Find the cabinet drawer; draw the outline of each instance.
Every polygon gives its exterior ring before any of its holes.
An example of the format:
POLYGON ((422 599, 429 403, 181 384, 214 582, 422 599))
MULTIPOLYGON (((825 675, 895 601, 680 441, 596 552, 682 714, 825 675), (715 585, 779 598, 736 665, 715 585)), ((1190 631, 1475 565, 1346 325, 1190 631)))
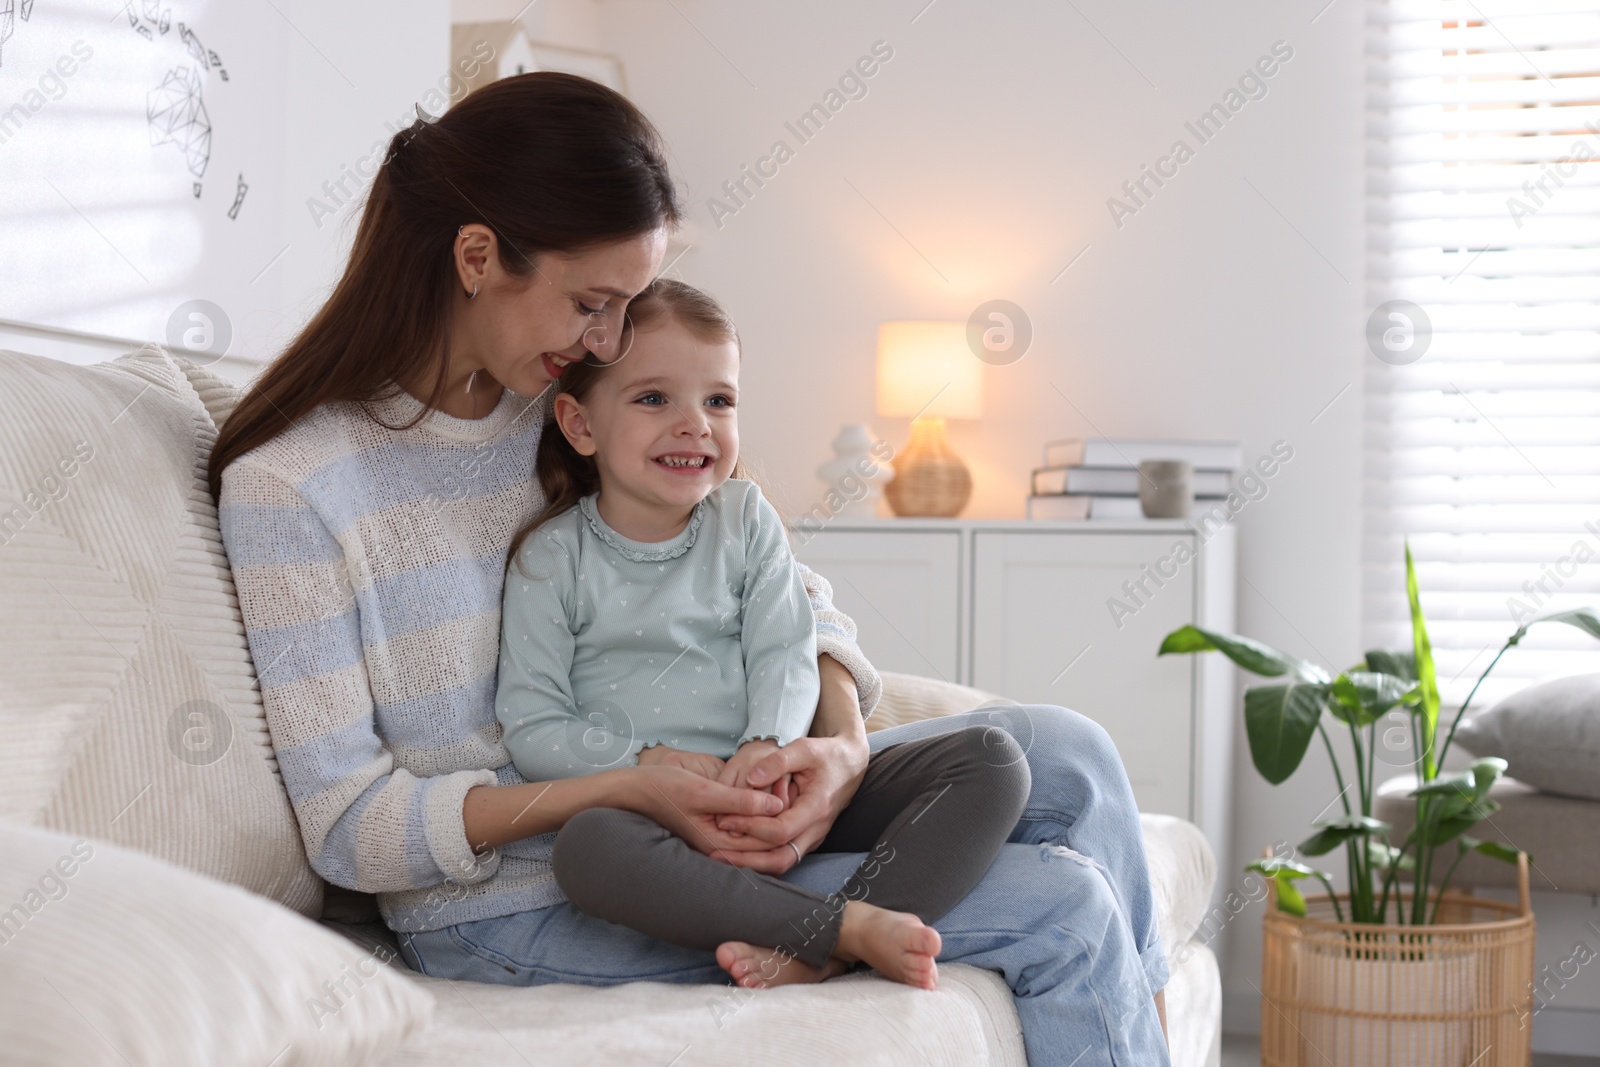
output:
POLYGON ((1123 758, 1141 810, 1193 818, 1194 657, 1155 657, 1163 635, 1196 618, 1196 563, 1188 562, 1158 588, 1144 570, 1169 554, 1176 540, 1194 540, 1170 532, 1148 535, 1122 533, 977 531, 973 537, 973 685, 1020 702, 1064 705, 1091 717, 1107 729, 1123 758), (1122 583, 1142 578, 1149 595, 1130 596, 1122 583), (1115 619, 1106 602, 1114 597, 1134 611, 1115 619))
POLYGON ((797 557, 832 583, 835 605, 857 622, 859 647, 877 668, 957 682, 961 681, 961 537, 957 531, 798 531, 793 532, 797 557))

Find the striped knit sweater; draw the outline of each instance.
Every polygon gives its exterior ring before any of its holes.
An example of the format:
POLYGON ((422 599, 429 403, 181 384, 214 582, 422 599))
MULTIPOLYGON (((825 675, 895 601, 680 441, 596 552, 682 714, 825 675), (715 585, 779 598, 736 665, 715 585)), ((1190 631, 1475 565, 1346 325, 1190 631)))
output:
MULTIPOLYGON (((544 503, 531 467, 552 394, 526 399, 506 390, 492 414, 472 421, 434 411, 408 430, 388 430, 352 403, 325 404, 275 439, 241 456, 224 471, 218 513, 279 764, 313 868, 331 883, 376 894, 386 924, 396 931, 423 931, 552 905, 563 899, 547 862, 554 834, 531 837, 478 857, 466 840, 461 809, 466 792, 477 785, 521 783, 494 713, 503 586, 511 537, 544 503)), ((856 679, 864 713, 876 705, 882 683, 855 643, 855 623, 833 608, 828 582, 809 570, 803 575, 816 618, 818 651, 835 657, 856 679)), ((409 422, 424 406, 399 391, 366 407, 390 427, 409 422)))

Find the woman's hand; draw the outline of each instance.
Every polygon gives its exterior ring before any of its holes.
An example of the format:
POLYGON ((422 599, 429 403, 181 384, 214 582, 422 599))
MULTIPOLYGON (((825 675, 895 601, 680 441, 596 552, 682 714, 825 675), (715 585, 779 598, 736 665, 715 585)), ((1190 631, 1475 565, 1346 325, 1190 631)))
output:
POLYGON ((723 760, 710 754, 677 749, 666 745, 659 744, 645 748, 638 753, 638 766, 666 765, 675 766, 710 779, 728 784, 744 784, 728 781, 725 776, 725 764, 723 760))
MULTIPOLYGON (((681 767, 663 762, 618 772, 629 776, 629 795, 609 804, 646 815, 704 854, 734 864, 733 855, 748 850, 770 850, 769 842, 720 829, 717 821, 737 813, 739 817, 771 816, 783 811, 783 801, 767 792, 726 785, 681 767)), ((783 851, 792 857, 792 851, 784 846, 783 851)))
POLYGON ((732 864, 776 875, 784 873, 825 839, 837 816, 852 800, 864 776, 869 755, 854 679, 841 664, 826 655, 819 657, 822 687, 810 737, 798 739, 762 758, 746 776, 751 788, 767 788, 790 775, 790 804, 778 816, 729 814, 716 821, 719 829, 736 836, 739 846, 716 857, 732 864))

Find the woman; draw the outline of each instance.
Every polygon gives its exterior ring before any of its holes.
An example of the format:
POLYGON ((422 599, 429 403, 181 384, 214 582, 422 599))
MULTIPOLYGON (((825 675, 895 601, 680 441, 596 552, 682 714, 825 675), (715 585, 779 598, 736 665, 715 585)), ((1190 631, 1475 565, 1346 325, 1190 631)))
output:
POLYGON ((811 734, 774 753, 751 774, 755 786, 792 774, 800 794, 780 815, 767 793, 725 786, 650 758, 579 778, 528 783, 513 768, 493 712, 501 597, 510 538, 542 505, 531 463, 548 411, 540 395, 571 361, 622 359, 625 305, 657 275, 680 212, 657 133, 633 106, 612 91, 573 76, 533 73, 477 90, 440 119, 398 133, 371 189, 346 270, 324 307, 237 404, 211 454, 210 475, 274 745, 313 867, 332 883, 375 894, 410 966, 433 975, 512 984, 726 981, 712 954, 682 949, 585 916, 563 900, 547 863, 554 832, 580 810, 612 807, 642 813, 718 860, 786 877, 821 893, 836 891, 862 860, 859 854, 809 855, 857 790, 870 751, 979 722, 1010 731, 1027 752, 1034 788, 1011 840, 977 889, 937 923, 947 960, 998 971, 1014 991, 1032 1064, 1166 1063, 1153 995, 1166 981, 1134 799, 1116 752, 1099 726, 1057 707, 1010 707, 864 734, 881 685, 820 575, 804 573, 816 617, 821 692, 811 734))

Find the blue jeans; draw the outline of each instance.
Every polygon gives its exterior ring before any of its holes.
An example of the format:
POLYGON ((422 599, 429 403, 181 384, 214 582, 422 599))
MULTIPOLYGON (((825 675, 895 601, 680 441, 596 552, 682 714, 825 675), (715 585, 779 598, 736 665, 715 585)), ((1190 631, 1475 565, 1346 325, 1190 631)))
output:
MULTIPOLYGON (((967 726, 990 725, 1013 734, 1026 752, 1034 785, 1023 817, 986 876, 967 897, 934 925, 942 937, 941 962, 968 964, 996 972, 1013 991, 1031 1067, 1165 1066, 1168 1054, 1151 997, 1167 980, 1137 811, 1121 760, 1102 727, 1077 713, 1047 705, 989 708, 900 726, 869 735, 873 750, 967 726)), ((711 953, 681 948, 589 916, 565 904, 421 933, 398 935, 402 955, 413 970, 444 978, 522 985, 563 983, 605 986, 635 981, 727 983, 711 953)), ((810 854, 784 877, 822 893, 837 892, 862 860, 861 854, 810 854)))

